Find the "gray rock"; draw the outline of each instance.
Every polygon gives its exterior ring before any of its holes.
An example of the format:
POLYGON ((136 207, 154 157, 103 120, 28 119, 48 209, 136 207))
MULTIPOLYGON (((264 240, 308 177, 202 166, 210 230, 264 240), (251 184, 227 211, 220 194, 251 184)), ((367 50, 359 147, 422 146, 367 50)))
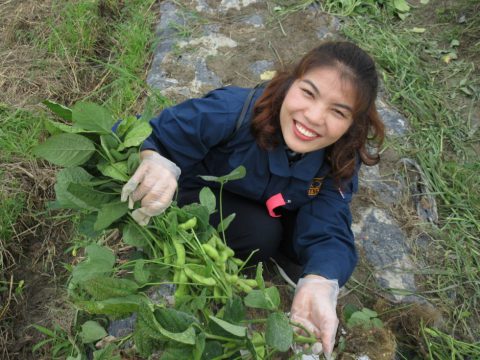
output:
POLYGON ((168 86, 174 82, 173 80, 166 79, 161 69, 161 65, 166 55, 172 50, 174 45, 176 42, 176 36, 175 38, 176 30, 171 25, 172 23, 176 23, 180 25, 184 25, 184 20, 178 16, 178 10, 175 4, 167 1, 162 3, 160 6, 160 10, 162 15, 156 29, 156 34, 158 38, 163 39, 159 43, 154 52, 151 68, 147 76, 147 84, 154 88, 162 89, 168 86))
POLYGON ((243 22, 247 24, 251 25, 256 28, 263 28, 264 26, 264 24, 263 17, 257 14, 255 14, 244 19, 243 22))
POLYGON ((111 321, 107 330, 108 334, 117 338, 125 337, 133 332, 137 316, 134 314, 129 317, 125 319, 115 320, 111 321))
POLYGON ((371 207, 364 210, 360 221, 352 225, 352 229, 355 235, 358 245, 363 251, 367 260, 375 269, 375 276, 381 286, 390 291, 394 300, 401 301, 415 301, 417 296, 411 295, 405 295, 405 293, 415 293, 416 289, 415 281, 413 273, 414 266, 410 258, 406 236, 392 218, 383 210, 371 207))
POLYGON ((398 175, 390 175, 389 178, 381 176, 378 165, 373 166, 362 166, 360 170, 359 179, 359 183, 362 187, 366 187, 378 195, 379 199, 386 204, 392 204, 399 203, 402 199, 403 194, 405 190, 405 185, 403 179, 398 175))
POLYGON ((317 37, 321 40, 324 40, 332 37, 333 35, 327 27, 322 27, 316 30, 317 37))
POLYGON ((274 63, 273 61, 263 60, 259 60, 250 65, 250 69, 254 75, 259 76, 264 72, 270 70, 274 69, 274 63))
POLYGON ((220 79, 213 71, 209 70, 204 59, 197 59, 195 63, 195 73, 196 77, 195 81, 196 81, 205 85, 209 85, 213 88, 221 87, 222 83, 220 79))
POLYGON ((408 125, 408 121, 396 110, 390 106, 388 106, 382 99, 378 99, 376 103, 377 108, 378 112, 386 127, 386 131, 388 136, 402 136, 406 134, 409 129, 408 125))

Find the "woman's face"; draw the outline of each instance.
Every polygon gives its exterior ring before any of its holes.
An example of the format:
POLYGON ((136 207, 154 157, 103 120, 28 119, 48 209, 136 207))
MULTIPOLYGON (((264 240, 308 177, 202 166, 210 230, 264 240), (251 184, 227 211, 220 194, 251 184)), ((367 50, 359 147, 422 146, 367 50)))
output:
POLYGON ((283 137, 290 150, 300 153, 312 152, 326 147, 337 141, 349 128, 353 122, 353 110, 355 98, 355 92, 350 81, 341 78, 340 72, 332 67, 315 68, 308 72, 301 78, 294 81, 287 93, 282 104, 280 112, 280 123, 283 137))

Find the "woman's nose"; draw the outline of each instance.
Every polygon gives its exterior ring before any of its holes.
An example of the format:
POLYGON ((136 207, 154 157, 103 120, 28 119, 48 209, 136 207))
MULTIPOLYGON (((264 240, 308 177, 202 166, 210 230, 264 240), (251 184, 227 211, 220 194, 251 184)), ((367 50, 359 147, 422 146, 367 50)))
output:
POLYGON ((315 106, 310 106, 305 113, 305 116, 310 124, 314 126, 321 126, 325 123, 326 109, 321 105, 316 104, 315 106))

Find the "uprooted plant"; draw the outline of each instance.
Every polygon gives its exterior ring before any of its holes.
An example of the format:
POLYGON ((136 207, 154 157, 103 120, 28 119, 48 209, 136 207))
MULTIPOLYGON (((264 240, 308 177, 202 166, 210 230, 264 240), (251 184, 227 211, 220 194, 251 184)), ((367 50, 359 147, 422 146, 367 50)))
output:
MULTIPOLYGON (((150 124, 134 116, 127 117, 117 123, 108 110, 92 103, 78 103, 72 109, 50 102, 44 102, 50 109, 68 123, 48 120, 46 126, 51 136, 34 150, 34 154, 64 168, 58 172, 55 186, 56 200, 49 206, 78 210, 82 217, 79 227, 93 239, 109 229, 119 229, 123 236, 123 242, 133 249, 128 259, 118 259, 112 250, 93 242, 85 248, 85 260, 73 267, 68 285, 68 295, 85 320, 72 345, 56 355, 74 359, 85 359, 87 352, 93 352, 93 359, 119 358, 118 351, 129 340, 133 340, 137 352, 145 358, 156 352, 161 352, 161 359, 271 359, 279 352, 286 352, 294 342, 309 344, 317 342, 313 336, 304 337, 296 334, 288 318, 280 309, 280 295, 276 286, 267 287, 262 276, 262 263, 257 266, 255 279, 246 278, 242 272, 247 262, 236 257, 225 241, 225 230, 233 219, 231 215, 221 222, 217 229, 209 224, 209 217, 216 209, 216 197, 208 187, 201 190, 199 202, 179 208, 174 202, 164 214, 153 218, 150 225, 142 227, 130 218, 128 204, 120 201, 121 188, 139 165, 139 147, 151 132, 150 124), (121 338, 98 342, 106 337, 105 324, 114 319, 131 317, 136 316, 134 332, 121 338), (175 284, 173 299, 154 300, 151 294, 164 284, 175 284), (264 318, 248 319, 246 308, 261 309, 264 318), (263 323, 266 332, 258 331, 253 324, 263 323)), ((245 176, 245 169, 241 167, 222 177, 205 176, 203 180, 219 182, 221 189, 225 183, 245 176)))

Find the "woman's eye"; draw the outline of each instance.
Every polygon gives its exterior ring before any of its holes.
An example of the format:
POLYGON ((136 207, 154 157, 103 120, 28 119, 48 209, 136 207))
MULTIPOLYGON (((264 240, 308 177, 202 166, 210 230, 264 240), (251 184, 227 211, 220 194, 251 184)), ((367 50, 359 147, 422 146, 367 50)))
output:
POLYGON ((343 118, 347 117, 346 116, 342 111, 335 109, 333 110, 336 115, 341 117, 343 118))
POLYGON ((302 88, 302 90, 307 96, 312 97, 313 97, 313 93, 309 90, 304 88, 302 88))

